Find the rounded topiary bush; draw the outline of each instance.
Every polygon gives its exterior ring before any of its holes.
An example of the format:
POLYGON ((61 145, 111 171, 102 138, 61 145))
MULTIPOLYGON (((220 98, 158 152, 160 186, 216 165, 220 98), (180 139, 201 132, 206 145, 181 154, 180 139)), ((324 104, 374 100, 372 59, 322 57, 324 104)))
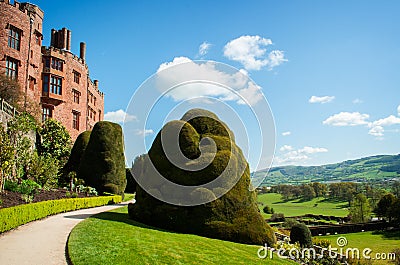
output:
POLYGON ((309 228, 303 223, 297 223, 292 226, 290 234, 290 239, 291 243, 295 243, 297 242, 299 243, 301 247, 312 247, 312 236, 309 228))
POLYGON ((133 169, 136 180, 144 180, 151 188, 148 194, 139 184, 136 189, 136 203, 128 207, 129 214, 132 219, 154 226, 180 232, 197 234, 209 237, 250 244, 262 244, 267 243, 271 245, 276 241, 273 231, 261 216, 256 203, 256 195, 254 191, 250 191, 250 173, 248 164, 240 149, 236 144, 231 131, 215 114, 205 110, 195 109, 187 112, 181 120, 168 122, 157 135, 148 153, 135 161, 133 169), (218 186, 211 189, 199 187, 194 190, 187 199, 205 199, 210 202, 202 205, 190 206, 183 206, 168 204, 150 195, 154 195, 158 198, 172 197, 179 201, 181 193, 168 186, 152 181, 154 177, 150 165, 150 161, 161 175, 172 182, 182 185, 191 186, 201 185, 217 179, 218 186), (171 152, 170 156, 165 155, 173 148, 172 141, 161 141, 162 132, 164 137, 179 139, 179 149, 189 161, 185 165, 194 167, 205 164, 200 170, 189 170, 181 169, 169 160, 177 152, 171 152), (222 179, 218 178, 224 170, 228 173, 222 179), (231 184, 231 189, 227 191, 227 184, 231 184), (175 132, 175 136, 173 133, 176 128, 183 128, 175 132), (215 155, 212 150, 216 151, 215 155))
POLYGON ((120 125, 110 122, 103 121, 96 123, 91 133, 90 138, 85 151, 82 157, 80 165, 77 173, 77 177, 84 180, 86 185, 96 188, 100 193, 109 192, 122 195, 126 186, 126 176, 122 129, 120 125))
POLYGON ((71 153, 67 162, 65 166, 64 167, 64 171, 67 173, 74 171, 77 172, 83 155, 85 151, 89 141, 91 132, 90 131, 86 131, 79 134, 79 135, 75 141, 75 142, 72 148, 71 153))

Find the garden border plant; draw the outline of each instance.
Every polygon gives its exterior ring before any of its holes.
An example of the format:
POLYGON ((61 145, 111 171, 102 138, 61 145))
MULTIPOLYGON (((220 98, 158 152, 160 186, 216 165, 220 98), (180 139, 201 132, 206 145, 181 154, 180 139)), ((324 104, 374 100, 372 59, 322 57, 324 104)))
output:
POLYGON ((120 203, 122 201, 122 197, 118 195, 112 196, 104 196, 96 197, 76 198, 45 201, 28 204, 20 205, 13 207, 0 209, 0 233, 8 231, 26 223, 44 218, 48 216, 64 212, 72 211, 80 209, 90 208, 110 204, 120 203))

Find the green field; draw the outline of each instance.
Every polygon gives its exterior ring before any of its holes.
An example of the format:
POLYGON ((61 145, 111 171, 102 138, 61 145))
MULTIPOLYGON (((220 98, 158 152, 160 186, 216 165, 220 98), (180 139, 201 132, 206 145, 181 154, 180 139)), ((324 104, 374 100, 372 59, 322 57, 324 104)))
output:
POLYGON ((262 260, 258 258, 257 253, 259 246, 246 245, 192 235, 165 231, 147 226, 129 219, 127 213, 127 206, 113 211, 99 214, 89 218, 76 226, 71 233, 68 244, 71 260, 74 265, 87 264, 270 264, 274 265, 287 264, 296 264, 289 261, 276 258, 272 260, 262 260))
POLYGON ((299 199, 287 201, 283 201, 281 195, 276 193, 268 193, 264 194, 258 195, 258 202, 264 203, 263 205, 259 204, 259 207, 263 216, 266 218, 270 218, 272 216, 269 214, 265 214, 262 210, 265 205, 272 207, 276 213, 283 213, 285 217, 305 215, 306 214, 313 214, 322 215, 343 217, 348 214, 348 202, 339 202, 335 201, 327 200, 323 198, 315 198, 309 201, 303 201, 299 199))
MULTIPOLYGON (((343 235, 339 235, 323 236, 317 238, 327 239, 331 241, 333 247, 338 247, 336 241, 339 236, 343 236, 347 239, 348 245, 344 248, 358 248, 362 256, 363 249, 370 248, 373 252, 368 255, 375 259, 375 253, 383 253, 387 254, 391 252, 395 249, 400 247, 400 232, 398 231, 396 232, 370 232, 352 233, 343 235)), ((374 260, 373 264, 390 264, 390 261, 381 261, 374 260)))

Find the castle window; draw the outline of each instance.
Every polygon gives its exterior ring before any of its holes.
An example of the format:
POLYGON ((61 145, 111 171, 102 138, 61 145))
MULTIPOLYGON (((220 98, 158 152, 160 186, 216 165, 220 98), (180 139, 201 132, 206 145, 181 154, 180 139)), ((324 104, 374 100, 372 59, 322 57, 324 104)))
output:
POLYGON ((61 71, 63 71, 63 61, 57 58, 52 57, 51 63, 51 67, 54 69, 61 71))
POLYGON ((72 116, 73 114, 73 129, 79 130, 79 121, 80 113, 76 111, 73 111, 72 116))
POLYGON ((43 91, 44 93, 48 93, 49 91, 49 75, 43 75, 43 91))
POLYGON ((73 98, 75 103, 79 104, 80 98, 81 93, 78 91, 74 89, 73 90, 73 98))
POLYGON ((20 49, 21 34, 21 30, 13 26, 11 26, 9 27, 8 40, 8 46, 19 51, 20 49))
POLYGON ((80 80, 80 78, 81 74, 79 72, 75 71, 73 71, 74 77, 74 82, 78 84, 79 84, 80 80))
POLYGON ((54 76, 52 75, 50 79, 50 93, 56 94, 58 95, 62 95, 62 78, 60 77, 54 76))
POLYGON ((47 119, 52 117, 52 109, 50 107, 44 106, 42 108, 42 122, 45 122, 47 119))
POLYGON ((18 61, 10 57, 7 57, 6 62, 6 73, 5 71, 6 76, 12 79, 17 79, 18 73, 18 61))

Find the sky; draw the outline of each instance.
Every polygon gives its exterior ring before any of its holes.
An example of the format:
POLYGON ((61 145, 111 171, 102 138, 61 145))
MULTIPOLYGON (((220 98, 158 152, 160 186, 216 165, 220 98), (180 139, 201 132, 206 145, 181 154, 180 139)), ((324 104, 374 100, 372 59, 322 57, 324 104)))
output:
MULTIPOLYGON (((142 129, 133 127, 140 123, 137 114, 128 110, 140 105, 129 105, 135 92, 145 87, 152 78, 160 77, 161 72, 186 63, 181 73, 184 77, 189 68, 193 70, 189 75, 198 75, 197 66, 213 75, 217 70, 211 65, 196 63, 195 60, 210 60, 234 67, 238 71, 229 73, 230 78, 244 78, 240 73, 248 78, 247 87, 236 88, 241 96, 247 95, 246 105, 217 88, 201 90, 197 96, 214 99, 229 107, 246 121, 250 110, 265 98, 269 108, 264 106, 265 118, 259 111, 256 118, 269 120, 270 112, 274 121, 272 133, 271 126, 261 136, 255 132, 264 126, 254 123, 244 124, 248 142, 242 139, 238 141, 239 146, 248 151, 248 158, 252 169, 268 166, 268 158, 260 153, 260 142, 267 143, 271 152, 271 141, 275 143, 273 165, 317 165, 342 161, 371 155, 400 153, 400 16, 400 1, 310 1, 179 1, 49 1, 31 0, 45 11, 43 31, 45 46, 50 44, 50 29, 66 27, 72 31, 72 52, 79 55, 79 41, 85 41, 87 45, 87 61, 92 79, 98 79, 100 88, 105 94, 105 107, 106 119, 130 126, 130 135, 125 138, 134 139, 125 146, 128 161, 148 148, 157 133, 169 118, 180 118, 186 109, 177 107, 182 102, 188 106, 198 106, 188 99, 193 95, 193 90, 187 89, 180 93, 165 95, 153 117, 142 129), (145 139, 144 149, 136 145, 145 139)), ((217 114, 223 119, 231 119, 221 108, 217 114)), ((202 100, 201 106, 213 108, 212 103, 202 100)))

